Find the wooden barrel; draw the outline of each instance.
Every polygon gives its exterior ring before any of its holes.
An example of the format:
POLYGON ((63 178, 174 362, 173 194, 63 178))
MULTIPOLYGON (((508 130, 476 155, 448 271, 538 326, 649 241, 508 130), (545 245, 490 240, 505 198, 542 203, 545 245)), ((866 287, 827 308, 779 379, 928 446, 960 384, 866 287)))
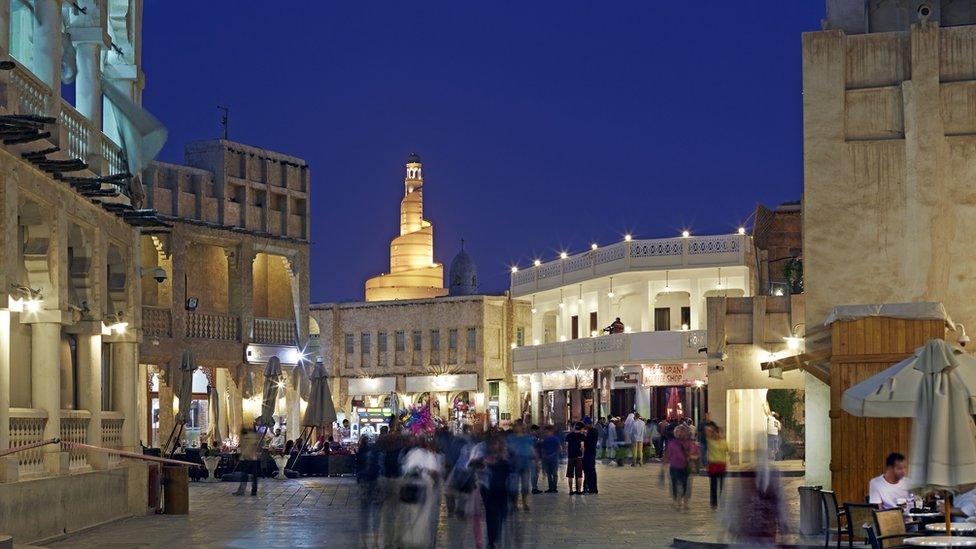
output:
POLYGON ((163 497, 164 503, 163 510, 163 514, 185 515, 189 513, 188 488, 188 474, 186 466, 163 466, 163 497))

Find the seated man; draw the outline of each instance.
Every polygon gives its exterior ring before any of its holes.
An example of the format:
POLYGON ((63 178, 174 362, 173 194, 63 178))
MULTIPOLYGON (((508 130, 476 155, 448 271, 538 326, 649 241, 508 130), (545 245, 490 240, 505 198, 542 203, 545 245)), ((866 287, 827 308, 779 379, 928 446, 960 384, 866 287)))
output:
POLYGON ((276 450, 282 450, 286 442, 285 438, 282 434, 280 429, 276 429, 274 432, 275 436, 270 443, 270 448, 276 450))
POLYGON ((889 509, 899 507, 899 501, 909 501, 914 499, 909 489, 910 483, 906 477, 907 465, 905 455, 895 452, 888 455, 885 461, 885 470, 882 475, 872 479, 869 483, 869 503, 878 504, 881 509, 889 509))

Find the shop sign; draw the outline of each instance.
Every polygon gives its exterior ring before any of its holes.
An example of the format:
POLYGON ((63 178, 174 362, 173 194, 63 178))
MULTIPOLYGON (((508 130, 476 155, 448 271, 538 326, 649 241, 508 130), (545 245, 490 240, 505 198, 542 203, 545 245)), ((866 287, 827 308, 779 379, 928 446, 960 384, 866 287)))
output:
POLYGON ((703 363, 683 363, 681 364, 656 364, 644 366, 642 370, 642 386, 646 387, 667 386, 690 386, 699 383, 703 384, 707 382, 707 366, 703 363))
POLYGON ((410 393, 433 392, 462 391, 478 391, 478 378, 477 374, 458 374, 450 375, 446 374, 444 375, 422 376, 409 376, 405 378, 405 392, 410 393))
POLYGON ((353 395, 384 395, 395 391, 395 377, 376 377, 372 378, 352 378, 348 380, 348 394, 353 395))
POLYGON ((619 384, 636 385, 638 381, 638 374, 634 372, 628 372, 613 376, 614 385, 619 384))

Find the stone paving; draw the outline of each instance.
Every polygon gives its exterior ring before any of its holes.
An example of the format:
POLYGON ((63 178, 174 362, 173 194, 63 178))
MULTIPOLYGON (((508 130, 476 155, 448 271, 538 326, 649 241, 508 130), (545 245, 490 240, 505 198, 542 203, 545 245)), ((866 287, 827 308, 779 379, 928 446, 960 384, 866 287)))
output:
MULTIPOLYGON (((258 497, 231 497, 234 486, 228 483, 190 484, 191 511, 189 516, 148 516, 116 521, 47 545, 51 547, 101 548, 110 547, 216 547, 239 548, 272 547, 356 547, 359 543, 359 490, 353 478, 308 478, 279 481, 262 479, 258 497)), ((721 515, 708 508, 708 479, 702 476, 694 479, 691 510, 678 512, 671 508, 667 488, 659 484, 660 465, 655 463, 639 468, 598 465, 599 495, 568 496, 563 478, 557 494, 530 495, 531 510, 515 514, 525 547, 550 547, 566 544, 575 547, 612 547, 628 545, 667 547, 677 537, 714 541, 722 538, 721 515)), ((473 547, 468 524, 442 511, 438 535, 438 547, 473 547)), ((798 478, 784 478, 791 524, 798 525, 798 478)), ((727 478, 727 491, 735 490, 741 479, 727 478)))

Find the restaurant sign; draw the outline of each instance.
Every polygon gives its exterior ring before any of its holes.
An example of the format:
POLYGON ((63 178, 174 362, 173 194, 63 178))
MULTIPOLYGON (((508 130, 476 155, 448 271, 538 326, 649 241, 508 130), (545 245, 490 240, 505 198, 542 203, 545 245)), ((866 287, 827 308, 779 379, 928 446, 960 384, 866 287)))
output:
POLYGON ((646 387, 669 386, 690 386, 698 383, 702 384, 707 383, 707 365, 703 363, 681 363, 677 364, 656 364, 642 366, 642 386, 646 387))

